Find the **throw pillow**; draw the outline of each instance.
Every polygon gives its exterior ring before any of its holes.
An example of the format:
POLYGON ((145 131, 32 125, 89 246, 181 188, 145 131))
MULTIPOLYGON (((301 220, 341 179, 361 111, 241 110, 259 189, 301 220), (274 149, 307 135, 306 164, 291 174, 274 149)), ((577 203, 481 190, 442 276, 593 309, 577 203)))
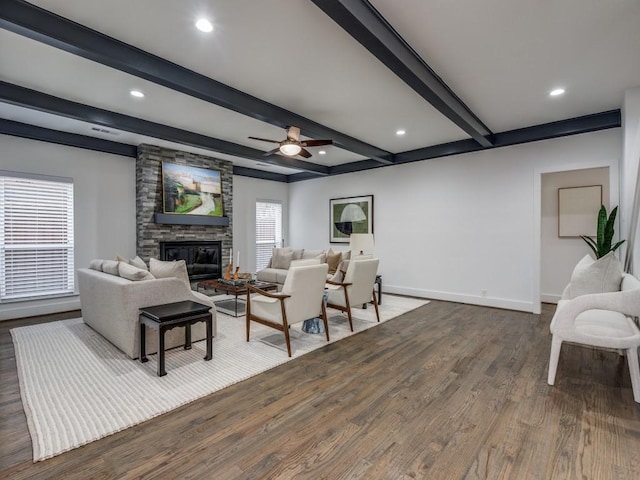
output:
POLYGON ((342 252, 342 259, 345 260, 350 260, 351 256, 351 251, 345 251, 347 252, 342 252))
POLYGON ((602 258, 595 260, 587 255, 577 264, 573 271, 570 283, 567 289, 567 296, 571 299, 582 295, 600 293, 619 291, 623 274, 623 269, 621 264, 612 251, 602 258))
POLYGON ((116 255, 115 260, 119 262, 129 263, 129 261, 128 259, 123 257, 119 255, 116 255))
POLYGON ((141 269, 148 271, 148 268, 144 261, 141 257, 137 256, 135 258, 131 259, 130 258, 129 264, 141 269))
POLYGON ((334 274, 338 266, 342 259, 342 252, 334 252, 331 248, 327 254, 327 259, 326 263, 328 264, 328 274, 334 274))
POLYGON ((284 249, 274 248, 273 252, 272 261, 272 268, 279 269, 290 269, 290 264, 293 258, 294 252, 288 249, 284 249))
POLYGON ((119 275, 118 264, 120 262, 113 260, 104 260, 102 263, 102 271, 109 274, 118 276, 119 275))
POLYGON ((151 273, 144 269, 141 269, 127 263, 123 262, 119 262, 118 265, 119 273, 120 277, 134 281, 151 280, 155 278, 151 273))
POLYGON ((150 257, 149 268, 150 273, 156 278, 170 278, 174 277, 183 280, 190 288, 190 283, 185 260, 173 261, 162 261, 150 257))
POLYGON ((91 269, 102 272, 103 271, 102 268, 103 260, 101 259, 95 259, 90 261, 89 266, 88 268, 91 269))

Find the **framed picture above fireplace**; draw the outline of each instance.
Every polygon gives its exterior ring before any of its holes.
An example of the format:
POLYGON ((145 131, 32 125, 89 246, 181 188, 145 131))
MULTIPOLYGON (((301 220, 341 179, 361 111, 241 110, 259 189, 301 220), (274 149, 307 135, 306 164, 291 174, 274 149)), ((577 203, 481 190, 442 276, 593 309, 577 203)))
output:
POLYGON ((187 166, 162 161, 162 189, 163 213, 168 214, 208 216, 219 217, 224 216, 224 212, 222 192, 221 174, 219 170, 187 166))

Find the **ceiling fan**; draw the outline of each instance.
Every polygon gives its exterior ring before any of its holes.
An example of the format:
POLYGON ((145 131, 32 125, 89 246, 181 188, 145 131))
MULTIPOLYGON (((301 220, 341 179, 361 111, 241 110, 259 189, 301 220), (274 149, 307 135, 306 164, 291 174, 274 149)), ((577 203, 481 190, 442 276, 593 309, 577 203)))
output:
POLYGON ((280 144, 278 147, 265 153, 265 156, 278 152, 287 156, 292 156, 299 155, 305 158, 309 158, 312 156, 310 152, 305 149, 305 147, 313 147, 318 146, 329 145, 333 144, 332 140, 308 140, 300 141, 300 128, 293 126, 289 126, 287 129, 287 139, 280 141, 255 137, 247 137, 250 139, 280 144))

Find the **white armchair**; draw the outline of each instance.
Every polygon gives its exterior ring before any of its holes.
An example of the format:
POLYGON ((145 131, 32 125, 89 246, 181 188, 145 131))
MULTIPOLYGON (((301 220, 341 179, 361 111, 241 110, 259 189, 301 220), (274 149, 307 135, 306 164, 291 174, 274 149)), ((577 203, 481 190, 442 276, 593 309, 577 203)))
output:
POLYGON ((379 263, 379 259, 356 259, 350 261, 342 282, 332 281, 327 281, 328 295, 328 299, 327 306, 347 313, 351 331, 353 331, 353 326, 351 310, 353 306, 364 305, 373 300, 377 321, 380 322, 378 305, 374 289, 377 272, 379 263))
POLYGON ((297 266, 290 268, 281 292, 277 294, 263 291, 251 285, 248 285, 246 308, 246 338, 248 343, 250 336, 250 322, 253 321, 284 332, 288 355, 291 356, 291 349, 289 331, 289 326, 317 316, 321 313, 325 328, 327 342, 329 339, 329 335, 326 312, 323 297, 328 268, 326 263, 321 264, 297 266))
POLYGON ((564 341, 595 347, 622 350, 626 353, 631 378, 634 400, 640 404, 640 372, 637 349, 640 344, 640 330, 631 317, 640 316, 640 281, 626 273, 622 278, 621 291, 583 295, 570 299, 564 299, 560 301, 551 323, 552 343, 549 363, 548 384, 554 385, 561 347, 564 341))

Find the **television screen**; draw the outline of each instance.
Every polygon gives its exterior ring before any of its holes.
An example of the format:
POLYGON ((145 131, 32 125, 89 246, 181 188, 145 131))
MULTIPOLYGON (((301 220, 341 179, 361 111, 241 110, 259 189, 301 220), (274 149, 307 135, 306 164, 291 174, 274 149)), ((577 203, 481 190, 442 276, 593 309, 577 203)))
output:
POLYGON ((216 170, 181 165, 163 162, 162 167, 163 197, 163 207, 164 213, 173 214, 216 216, 223 216, 222 188, 220 171, 216 170))

